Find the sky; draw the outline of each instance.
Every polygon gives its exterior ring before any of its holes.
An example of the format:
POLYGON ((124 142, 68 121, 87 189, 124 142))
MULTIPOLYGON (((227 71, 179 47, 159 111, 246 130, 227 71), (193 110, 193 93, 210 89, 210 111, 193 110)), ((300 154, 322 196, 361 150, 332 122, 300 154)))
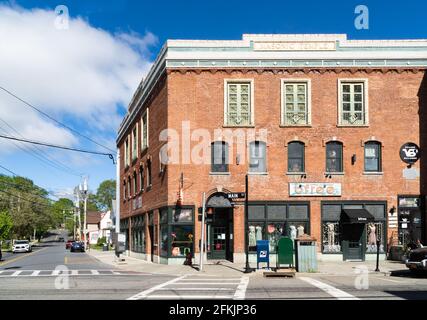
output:
MULTIPOLYGON (((397 1, 393 0, 369 1, 354 0, 256 1, 203 1, 183 0, 179 1, 103 0, 28 0, 0 1, 0 86, 75 130, 114 151, 117 131, 132 96, 140 81, 146 74, 164 42, 168 39, 199 39, 238 40, 245 33, 345 33, 349 39, 427 39, 427 26, 426 22, 427 2, 417 0, 397 1), (360 30, 355 27, 355 7, 365 5, 369 10, 369 28, 360 30), (68 24, 63 20, 64 12, 54 12, 59 5, 65 6, 69 16, 68 24)), ((115 166, 109 157, 83 154, 27 145, 0 139, 0 167, 0 173, 11 174, 7 169, 18 175, 28 177, 57 197, 67 196, 79 184, 83 175, 89 176, 89 188, 94 192, 102 180, 115 178, 115 166)), ((111 152, 59 125, 0 89, 0 134, 10 135, 72 147, 104 152, 111 152)))

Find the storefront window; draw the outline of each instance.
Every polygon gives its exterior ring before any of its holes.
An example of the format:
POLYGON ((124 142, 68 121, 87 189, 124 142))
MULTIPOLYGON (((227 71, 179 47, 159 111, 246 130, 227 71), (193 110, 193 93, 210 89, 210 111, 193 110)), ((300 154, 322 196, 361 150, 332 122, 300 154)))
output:
POLYGON ((168 255, 168 225, 161 225, 160 228, 160 255, 164 257, 167 257, 168 255))
POLYGON ((181 209, 176 209, 172 210, 172 215, 173 223, 187 223, 187 222, 191 223, 193 220, 193 210, 189 208, 179 208, 181 209))
POLYGON ((249 251, 256 251, 256 242, 259 240, 266 240, 264 237, 264 223, 249 222, 248 244, 249 246, 249 251))
POLYGON ((270 253, 276 253, 276 248, 278 244, 279 238, 283 237, 284 231, 284 224, 282 223, 269 223, 267 226, 267 240, 269 240, 270 249, 270 253))
POLYGON ((383 232, 384 225, 381 221, 377 223, 371 223, 366 225, 366 237, 367 235, 366 244, 367 244, 366 253, 376 253, 377 251, 377 245, 376 243, 379 238, 380 242, 380 253, 384 253, 384 230, 383 232))
POLYGON ((194 237, 193 226, 172 226, 171 229, 171 253, 172 257, 185 257, 187 253, 191 253, 193 249, 193 239, 194 237))
POLYGON ((340 239, 339 226, 339 222, 325 222, 322 224, 323 238, 323 253, 340 253, 341 251, 340 239))

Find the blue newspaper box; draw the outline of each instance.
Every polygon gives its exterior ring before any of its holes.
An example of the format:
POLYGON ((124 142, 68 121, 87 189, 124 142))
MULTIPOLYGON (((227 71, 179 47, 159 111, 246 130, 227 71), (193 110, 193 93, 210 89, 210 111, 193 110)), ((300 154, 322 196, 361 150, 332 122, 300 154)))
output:
POLYGON ((257 243, 257 269, 261 269, 259 267, 259 263, 267 263, 268 270, 270 268, 269 263, 269 253, 270 255, 269 248, 269 241, 267 240, 258 240, 257 243))

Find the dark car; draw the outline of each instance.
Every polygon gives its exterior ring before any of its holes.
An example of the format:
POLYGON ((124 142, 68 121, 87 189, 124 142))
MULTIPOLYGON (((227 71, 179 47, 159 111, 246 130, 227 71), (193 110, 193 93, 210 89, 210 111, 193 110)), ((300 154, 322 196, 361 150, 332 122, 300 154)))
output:
POLYGON ((427 272, 427 247, 424 248, 414 249, 410 251, 408 258, 406 261, 406 265, 410 270, 414 272, 418 272, 422 271, 427 272))
POLYGON ((82 242, 73 242, 71 245, 70 251, 73 252, 85 252, 84 243, 82 242))
POLYGON ((66 250, 70 249, 73 242, 74 244, 75 240, 69 240, 67 241, 65 246, 66 250))
POLYGON ((65 242, 65 239, 63 237, 59 237, 58 241, 61 242, 65 242))

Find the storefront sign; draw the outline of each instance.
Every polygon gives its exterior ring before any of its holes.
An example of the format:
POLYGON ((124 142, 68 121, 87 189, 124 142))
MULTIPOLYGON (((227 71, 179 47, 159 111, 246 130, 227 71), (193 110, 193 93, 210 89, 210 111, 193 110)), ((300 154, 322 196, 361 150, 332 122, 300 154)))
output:
POLYGON ((341 196, 342 191, 341 190, 341 183, 289 183, 289 192, 290 196, 296 197, 311 196, 341 196))
POLYGON ((408 164, 413 164, 417 162, 419 160, 420 156, 420 151, 419 146, 414 143, 409 143, 411 142, 404 144, 400 149, 400 157, 402 161, 408 164))

